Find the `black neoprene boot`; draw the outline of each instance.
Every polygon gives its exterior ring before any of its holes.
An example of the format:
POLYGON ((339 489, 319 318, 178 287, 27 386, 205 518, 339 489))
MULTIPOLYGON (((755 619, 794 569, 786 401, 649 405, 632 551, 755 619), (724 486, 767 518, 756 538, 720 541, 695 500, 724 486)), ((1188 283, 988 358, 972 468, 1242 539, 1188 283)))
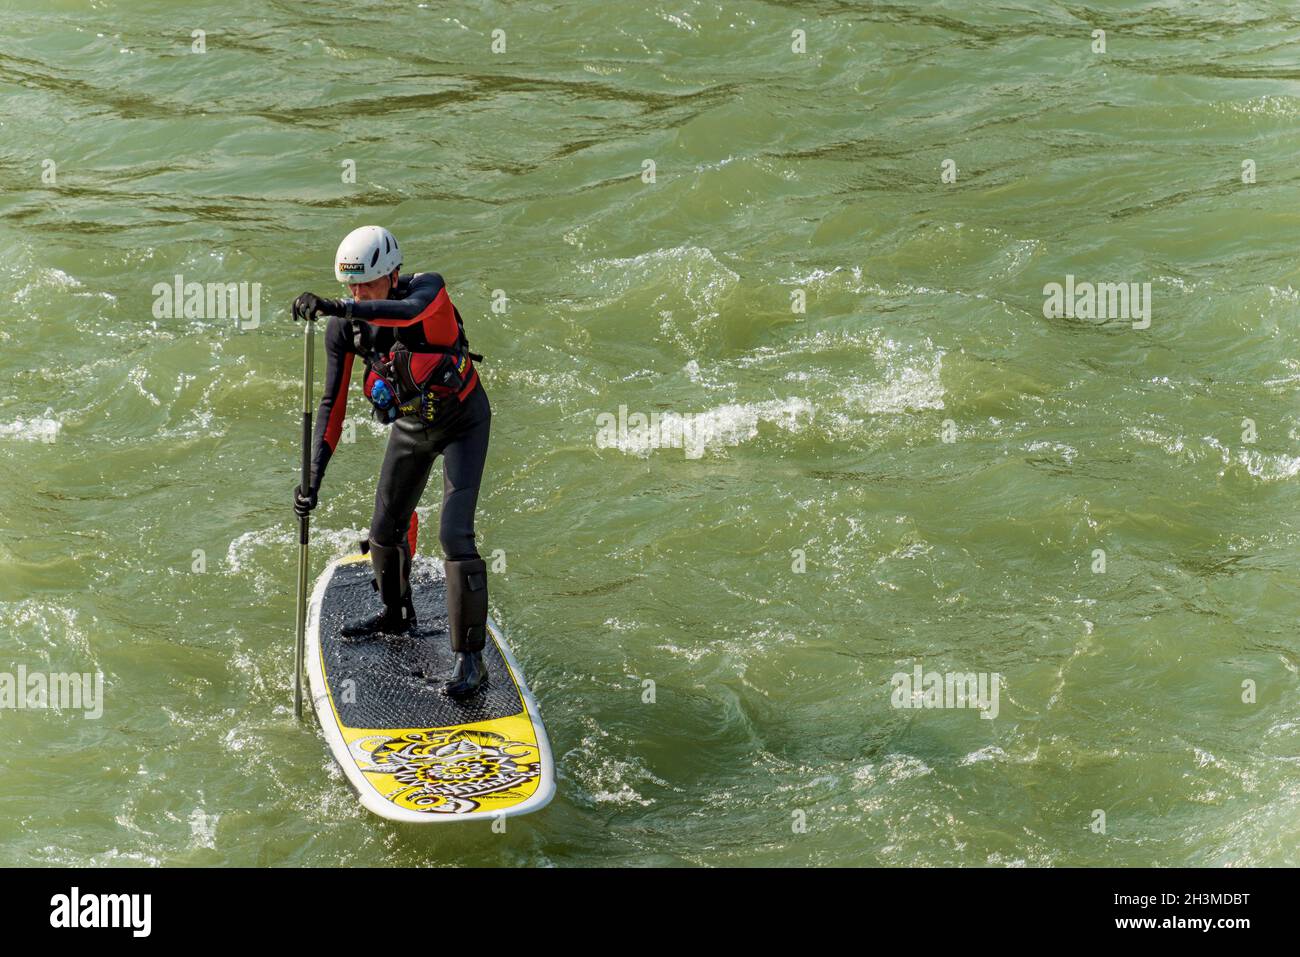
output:
POLYGON ((383 546, 367 542, 375 574, 372 584, 379 594, 384 607, 379 614, 354 620, 345 625, 341 630, 343 637, 358 637, 380 633, 401 634, 409 632, 417 623, 409 585, 410 563, 409 547, 405 541, 399 546, 383 546))
POLYGON ((447 695, 458 698, 467 697, 475 692, 488 681, 488 674, 482 651, 457 653, 455 664, 444 690, 447 695))
POLYGON ((486 563, 480 559, 444 562, 451 647, 456 656, 456 661, 444 692, 453 697, 469 696, 488 681, 488 672, 483 658, 488 610, 486 563))

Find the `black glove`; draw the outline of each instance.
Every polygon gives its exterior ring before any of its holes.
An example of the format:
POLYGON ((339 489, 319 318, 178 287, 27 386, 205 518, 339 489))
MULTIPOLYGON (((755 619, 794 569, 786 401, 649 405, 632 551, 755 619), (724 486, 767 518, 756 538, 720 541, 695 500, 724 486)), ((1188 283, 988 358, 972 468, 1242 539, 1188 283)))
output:
POLYGON ((308 494, 304 495, 301 490, 301 485, 295 487, 294 494, 294 512, 301 518, 305 518, 317 506, 318 490, 314 489, 310 490, 308 494))
POLYGON ((317 315, 340 316, 344 314, 344 304, 338 299, 323 299, 310 292, 305 292, 295 299, 292 308, 292 317, 296 320, 314 319, 317 315))

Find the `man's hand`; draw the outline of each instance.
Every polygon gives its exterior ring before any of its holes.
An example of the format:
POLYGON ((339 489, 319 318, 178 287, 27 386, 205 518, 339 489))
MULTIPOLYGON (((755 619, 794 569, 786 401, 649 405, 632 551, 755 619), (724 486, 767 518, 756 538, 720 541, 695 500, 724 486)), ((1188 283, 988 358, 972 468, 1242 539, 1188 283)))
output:
POLYGON ((294 512, 301 518, 306 518, 311 511, 317 506, 318 490, 310 490, 305 496, 301 490, 301 486, 297 486, 294 491, 294 512))
POLYGON ((305 320, 314 319, 317 315, 340 316, 344 315, 344 307, 342 302, 336 299, 323 299, 310 292, 305 292, 295 299, 292 308, 292 315, 295 320, 305 320))

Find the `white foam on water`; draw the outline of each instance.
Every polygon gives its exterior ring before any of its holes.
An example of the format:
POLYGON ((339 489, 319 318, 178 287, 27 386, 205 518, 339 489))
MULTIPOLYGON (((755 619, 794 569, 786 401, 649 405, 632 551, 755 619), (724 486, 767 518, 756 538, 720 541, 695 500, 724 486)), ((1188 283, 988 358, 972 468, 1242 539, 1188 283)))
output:
POLYGON ((161 430, 158 434, 159 438, 165 440, 186 440, 200 438, 219 438, 226 435, 226 429, 213 427, 214 415, 211 411, 196 410, 176 427, 161 430))
POLYGON ((1283 289, 1276 288, 1270 285, 1268 288, 1270 296, 1270 305, 1285 304, 1295 304, 1300 303, 1300 293, 1289 285, 1283 289))
POLYGON ((1267 455, 1257 450, 1242 450, 1238 453, 1237 460, 1251 476, 1266 482, 1282 481, 1295 477, 1300 471, 1300 457, 1281 455, 1267 455))
POLYGON ((644 627, 640 622, 632 621, 624 621, 618 618, 608 618, 602 623, 603 626, 612 630, 621 632, 634 631, 644 627))
POLYGON ((995 852, 987 856, 986 861, 990 866, 999 866, 1011 868, 1024 868, 1028 866, 1027 861, 1023 858, 1013 858, 1005 857, 1001 852, 995 852))
POLYGON ((706 647, 681 647, 671 642, 654 645, 655 649, 666 653, 675 659, 692 663, 700 661, 712 651, 706 647))
POLYGON ((684 31, 691 32, 697 31, 700 28, 691 24, 678 15, 656 11, 656 16, 661 19, 684 31))
POLYGON ((916 361, 899 364, 890 369, 890 375, 882 381, 856 382, 841 391, 850 406, 864 407, 871 414, 896 414, 921 410, 940 410, 945 408, 945 393, 942 383, 942 352, 926 357, 921 357, 916 361))
POLYGON ((276 544, 288 544, 296 540, 294 533, 277 527, 248 531, 233 539, 228 546, 226 558, 226 571, 230 574, 241 574, 244 570, 245 562, 251 559, 255 551, 261 547, 276 544))
POLYGON ((7 438, 28 441, 50 442, 56 440, 62 427, 62 423, 56 419, 48 417, 35 417, 28 419, 20 418, 8 423, 0 423, 0 438, 7 438))
POLYGON ((74 277, 59 269, 46 267, 37 269, 27 273, 30 281, 12 295, 12 301, 19 303, 27 303, 34 292, 54 291, 63 292, 82 288, 83 284, 74 277))
MULTIPOLYGON (((1250 475, 1265 482, 1285 481, 1300 474, 1300 457, 1283 454, 1269 455, 1257 449, 1241 449, 1235 453, 1215 436, 1202 436, 1202 441, 1217 453, 1223 465, 1238 464, 1250 475)), ((1125 432, 1143 440, 1155 442, 1171 453, 1183 452, 1182 438, 1172 442, 1162 440, 1157 434, 1148 430, 1129 428, 1125 432)))
MULTIPOLYGON (((633 785, 633 781, 645 781, 662 788, 669 788, 668 784, 632 759, 624 759, 610 753, 605 739, 611 738, 610 732, 595 726, 591 719, 583 719, 590 731, 582 739, 578 747, 568 752, 560 761, 593 804, 601 804, 649 806, 655 803, 653 799, 642 796, 633 785)), ((615 741, 616 746, 631 748, 629 743, 615 741)))
POLYGON ((548 372, 536 369, 520 368, 494 369, 493 387, 500 385, 513 388, 525 387, 529 403, 544 405, 557 405, 579 393, 599 395, 601 390, 592 376, 570 372, 548 372))
MULTIPOLYGON (((242 574, 245 570, 245 564, 252 561, 260 549, 297 544, 297 531, 279 526, 274 526, 246 532, 233 539, 227 549, 225 571, 229 575, 242 574)), ((356 552, 358 543, 368 533, 357 529, 327 529, 312 527, 312 547, 317 554, 324 553, 336 558, 356 552)))
POLYGON ((709 248, 684 245, 648 251, 629 258, 615 259, 598 259, 577 266, 579 273, 599 278, 607 295, 603 305, 610 305, 632 288, 662 283, 669 278, 680 280, 674 288, 683 293, 692 304, 713 308, 721 294, 739 282, 740 276, 717 259, 709 248))
POLYGON ((1244 100, 1221 101, 1211 104, 1211 108, 1216 112, 1285 118, 1300 116, 1300 101, 1295 98, 1267 94, 1244 100))
POLYGON ((1024 450, 1031 453, 1054 452, 1067 464, 1072 464, 1077 456, 1078 451, 1070 446, 1060 443, 1044 441, 1034 441, 1025 446, 1024 450))
MULTIPOLYGON (((835 292, 874 296, 887 299, 898 299, 910 297, 948 297, 986 301, 990 297, 985 293, 961 289, 951 289, 899 282, 889 287, 865 279, 861 266, 846 267, 838 266, 829 269, 815 268, 806 274, 787 277, 780 280, 783 285, 811 289, 822 293, 835 292)), ((1040 240, 1011 238, 999 230, 989 227, 980 231, 1006 239, 1000 251, 1010 263, 997 274, 1005 275, 1019 269, 1028 261, 1041 245, 1040 240)), ((947 227, 940 227, 939 232, 945 232, 947 227)))
POLYGON ((853 772, 854 781, 872 788, 881 783, 890 785, 933 773, 933 769, 919 759, 909 755, 892 753, 885 756, 879 767, 869 762, 853 772))
POLYGON ((189 816, 192 838, 191 847, 201 847, 215 849, 215 838, 216 828, 220 818, 219 813, 209 814, 200 807, 196 807, 189 816))
MULTIPOLYGON (((15 602, 0 602, 0 618, 5 624, 5 634, 11 645, 25 651, 38 647, 24 638, 33 633, 45 648, 57 650, 61 656, 72 650, 82 655, 89 655, 90 647, 86 632, 79 623, 76 609, 28 598, 15 602)), ((82 672, 95 669, 93 662, 86 660, 54 660, 50 658, 49 663, 63 669, 82 672)), ((37 663, 15 660, 14 665, 25 664, 31 669, 37 663)))
POLYGON ((44 862, 52 866, 69 867, 98 867, 121 866, 125 864, 158 868, 163 866, 163 860, 155 856, 139 852, 110 848, 103 852, 89 857, 69 852, 64 848, 57 848, 53 846, 47 846, 41 850, 48 856, 44 862))
MULTIPOLYGON (((1171 455, 1180 456, 1187 450, 1185 441, 1182 436, 1167 436, 1153 429, 1131 426, 1126 426, 1122 433, 1147 444, 1155 445, 1171 455)), ((1206 437, 1206 442, 1213 447, 1222 448, 1213 437, 1206 437)))
POLYGON ((933 546, 924 541, 909 541, 901 544, 894 548, 889 554, 878 557, 872 565, 878 566, 895 561, 912 560, 916 558, 929 555, 933 550, 933 546))
POLYGON ((134 386, 136 390, 154 406, 161 406, 161 402, 159 398, 145 388, 144 381, 150 371, 143 366, 137 366, 130 371, 127 376, 127 380, 134 386))
POLYGON ((707 170, 720 169, 725 167, 736 161, 737 157, 729 155, 720 161, 698 164, 694 167, 697 172, 703 172, 707 170))
POLYGON ((959 763, 962 766, 967 766, 986 761, 993 761, 1007 756, 1001 747, 990 745, 969 753, 963 757, 959 763))
POLYGON ((735 388, 735 382, 722 382, 719 378, 721 371, 719 366, 711 364, 707 372, 703 370, 697 359, 691 359, 683 368, 683 372, 692 384, 708 389, 718 390, 735 388))
POLYGON ((892 784, 931 774, 934 770, 923 761, 910 755, 895 754, 887 755, 882 765, 881 769, 886 776, 888 783, 892 784))
MULTIPOLYGON (((846 271, 845 267, 837 266, 830 269, 815 268, 807 274, 793 276, 783 281, 784 284, 802 287, 823 285, 826 281, 841 278, 839 274, 846 271)), ((853 281, 853 288, 860 288, 862 275, 860 267, 852 267, 849 273, 853 281)))
MULTIPOLYGON (((250 734, 242 731, 239 727, 233 727, 221 738, 223 748, 231 752, 237 753, 242 751, 251 743, 256 743, 250 734)), ((255 671, 257 670, 251 659, 246 655, 241 653, 235 656, 234 663, 239 670, 255 671)))
POLYGON ((570 306, 579 312, 629 307, 626 298, 635 292, 640 302, 635 306, 639 312, 657 307, 660 334, 686 352, 693 354, 704 348, 720 314, 720 301, 740 283, 740 275, 719 261, 709 249, 696 246, 680 246, 650 251, 627 259, 601 259, 578 265, 578 271, 595 279, 599 294, 590 302, 570 306), (689 307, 678 314, 673 307, 680 305, 683 298, 689 307))
POLYGON ((860 414, 885 415, 944 409, 946 394, 942 379, 944 352, 928 340, 912 345, 885 337, 876 329, 864 336, 839 330, 822 330, 781 350, 762 347, 735 361, 739 367, 760 367, 794 353, 807 357, 828 353, 840 357, 863 351, 870 351, 870 362, 878 366, 880 370, 871 376, 847 378, 841 374, 803 368, 784 372, 782 381, 801 384, 804 388, 815 387, 823 381, 833 389, 829 396, 816 400, 816 413, 833 439, 850 437, 873 425, 861 419, 860 414))

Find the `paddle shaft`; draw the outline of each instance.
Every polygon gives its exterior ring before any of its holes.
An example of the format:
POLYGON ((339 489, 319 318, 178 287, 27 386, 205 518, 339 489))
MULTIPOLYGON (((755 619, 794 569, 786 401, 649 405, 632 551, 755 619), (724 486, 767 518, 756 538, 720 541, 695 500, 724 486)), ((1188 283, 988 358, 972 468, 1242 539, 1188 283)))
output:
MULTIPOLYGON (((307 603, 308 567, 309 516, 305 514, 299 518, 299 559, 297 593, 297 607, 294 675, 294 705, 295 717, 300 721, 302 717, 302 681, 307 603)), ((314 317, 305 320, 304 349, 304 375, 302 423, 301 478, 300 488, 305 495, 310 487, 312 427, 312 389, 314 373, 314 317)))

